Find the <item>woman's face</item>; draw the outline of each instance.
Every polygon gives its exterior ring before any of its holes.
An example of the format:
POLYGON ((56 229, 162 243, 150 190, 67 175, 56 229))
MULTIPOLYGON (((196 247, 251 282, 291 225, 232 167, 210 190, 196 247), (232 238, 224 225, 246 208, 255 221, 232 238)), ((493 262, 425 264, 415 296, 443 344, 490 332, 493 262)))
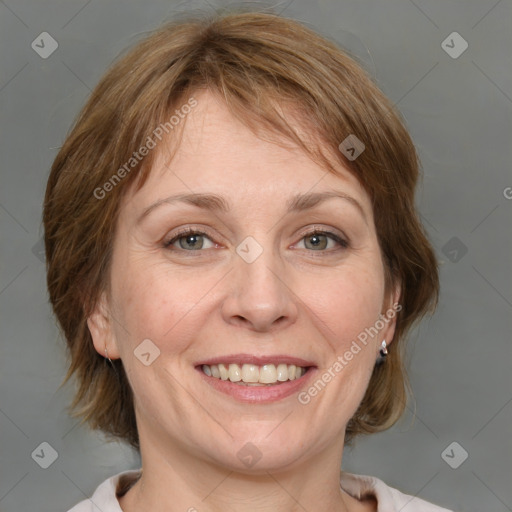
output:
POLYGON ((229 114, 227 108, 206 91, 195 96, 199 104, 187 116, 182 142, 169 165, 163 141, 155 150, 160 152, 146 185, 122 201, 111 266, 111 301, 102 303, 109 310, 110 322, 104 318, 100 305, 88 321, 97 351, 104 356, 106 342, 110 358, 121 357, 134 393, 138 428, 142 446, 147 442, 164 453, 182 453, 238 471, 253 471, 292 467, 324 453, 340 454, 346 425, 364 396, 382 339, 391 340, 395 321, 386 321, 376 336, 362 336, 394 302, 384 294, 384 273, 369 197, 352 174, 340 165, 338 177, 326 171, 300 152, 261 140, 229 114), (241 375, 243 380, 254 381, 251 386, 235 382, 241 375), (181 201, 172 197, 198 195, 205 195, 181 201), (292 365, 306 368, 294 372, 292 365))

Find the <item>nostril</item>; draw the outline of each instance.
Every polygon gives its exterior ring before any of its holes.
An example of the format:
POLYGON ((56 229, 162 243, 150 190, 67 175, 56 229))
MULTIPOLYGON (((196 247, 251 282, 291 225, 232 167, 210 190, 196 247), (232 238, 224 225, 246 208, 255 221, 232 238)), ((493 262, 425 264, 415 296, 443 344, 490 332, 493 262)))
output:
POLYGON ((240 315, 236 315, 235 318, 237 322, 238 323, 242 323, 242 324, 247 322, 247 319, 244 317, 240 315))

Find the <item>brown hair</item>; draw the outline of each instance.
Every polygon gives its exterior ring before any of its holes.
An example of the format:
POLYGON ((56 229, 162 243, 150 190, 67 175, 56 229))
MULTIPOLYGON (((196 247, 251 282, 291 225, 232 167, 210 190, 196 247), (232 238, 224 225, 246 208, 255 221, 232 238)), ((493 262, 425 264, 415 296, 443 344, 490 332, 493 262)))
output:
POLYGON ((149 151, 135 171, 120 173, 120 169, 154 134, 156 127, 164 125, 170 133, 169 117, 174 109, 201 88, 220 95, 234 114, 252 129, 264 127, 266 133, 277 133, 294 142, 333 173, 332 156, 353 172, 372 199, 375 223, 386 271, 386 285, 398 284, 401 292, 395 335, 385 364, 376 366, 361 404, 346 428, 346 444, 357 435, 388 429, 404 412, 409 386, 403 363, 403 338, 415 321, 436 306, 439 286, 436 260, 414 207, 414 192, 419 173, 416 150, 398 113, 356 61, 333 44, 296 21, 268 13, 234 12, 213 17, 195 16, 165 24, 132 49, 109 69, 92 93, 54 161, 48 181, 44 205, 44 219, 48 290, 52 306, 68 345, 71 362, 62 385, 76 372, 78 385, 70 413, 113 438, 122 439, 139 450, 132 391, 120 359, 113 362, 114 369, 95 351, 86 321, 102 291, 109 289, 109 267, 120 200, 137 177, 139 189, 150 172, 155 152, 149 151), (336 148, 351 134, 364 143, 364 152, 353 161, 336 148), (294 130, 277 106, 285 104, 305 130, 294 130), (97 190, 110 180, 113 184, 99 199, 97 190), (306 132, 316 143, 306 140, 306 132), (113 175, 123 178, 112 182, 113 175))

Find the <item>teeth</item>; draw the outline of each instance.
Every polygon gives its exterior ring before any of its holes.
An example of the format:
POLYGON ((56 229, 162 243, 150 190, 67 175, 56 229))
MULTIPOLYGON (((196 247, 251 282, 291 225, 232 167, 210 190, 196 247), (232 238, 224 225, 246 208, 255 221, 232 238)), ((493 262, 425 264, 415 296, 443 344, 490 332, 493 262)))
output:
POLYGON ((250 383, 255 383, 259 382, 260 378, 260 371, 257 365, 244 364, 241 371, 241 375, 243 382, 250 383))
POLYGON ((294 365, 278 364, 277 366, 273 364, 266 364, 260 367, 252 364, 245 364, 241 365, 235 364, 220 364, 216 365, 203 365, 202 369, 205 374, 212 377, 230 381, 242 385, 249 385, 256 386, 266 384, 274 384, 299 378, 306 373, 306 368, 294 365))
POLYGON ((241 370, 240 369, 239 365, 235 364, 230 364, 229 367, 229 380, 232 382, 238 382, 242 380, 241 370))
POLYGON ((264 383, 273 383, 277 382, 277 371, 275 365, 271 364, 267 364, 267 365, 262 366, 260 371, 259 382, 264 383))
MULTIPOLYGON (((218 366, 218 369, 220 374, 220 378, 223 380, 228 380, 229 376, 229 373, 227 368, 224 364, 220 364, 218 365, 211 365, 214 366, 218 366)), ((202 366, 206 366, 208 365, 204 365, 202 366)), ((212 371, 212 375, 213 377, 213 373, 212 371)))
POLYGON ((279 364, 277 367, 277 380, 282 382, 288 380, 288 369, 286 364, 279 364))

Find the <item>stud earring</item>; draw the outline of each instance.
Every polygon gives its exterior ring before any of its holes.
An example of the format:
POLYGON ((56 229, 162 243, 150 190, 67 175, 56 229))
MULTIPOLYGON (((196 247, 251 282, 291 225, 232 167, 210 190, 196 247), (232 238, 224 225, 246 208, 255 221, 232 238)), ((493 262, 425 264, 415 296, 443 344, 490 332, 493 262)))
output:
POLYGON ((385 360, 388 354, 387 345, 385 340, 383 340, 381 344, 381 347, 379 353, 380 354, 378 358, 377 359, 376 364, 379 365, 385 362, 385 360))

